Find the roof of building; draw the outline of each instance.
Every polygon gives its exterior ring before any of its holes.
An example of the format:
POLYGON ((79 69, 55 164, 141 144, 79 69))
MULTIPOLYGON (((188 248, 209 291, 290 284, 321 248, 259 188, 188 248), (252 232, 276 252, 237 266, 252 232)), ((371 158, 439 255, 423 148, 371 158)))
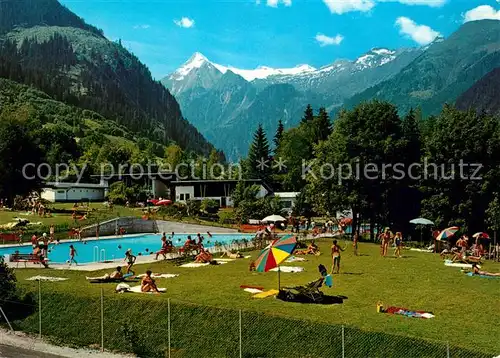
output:
POLYGON ((104 189, 108 188, 108 185, 103 184, 87 183, 82 183, 62 182, 47 182, 44 184, 44 188, 65 189, 77 188, 98 189, 104 189))
POLYGON ((172 181, 172 184, 182 185, 183 184, 197 184, 214 183, 218 184, 231 183, 237 183, 240 181, 252 183, 260 183, 263 181, 260 179, 246 179, 242 180, 236 179, 223 179, 219 180, 215 179, 201 179, 197 180, 182 180, 172 181))

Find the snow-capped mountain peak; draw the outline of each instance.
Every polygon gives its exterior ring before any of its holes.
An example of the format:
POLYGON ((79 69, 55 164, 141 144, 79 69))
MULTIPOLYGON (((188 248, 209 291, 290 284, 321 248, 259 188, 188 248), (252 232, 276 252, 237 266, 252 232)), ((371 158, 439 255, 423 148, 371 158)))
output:
POLYGON ((202 54, 196 51, 185 63, 170 76, 172 80, 180 81, 193 70, 200 68, 206 63, 210 63, 206 57, 202 54))

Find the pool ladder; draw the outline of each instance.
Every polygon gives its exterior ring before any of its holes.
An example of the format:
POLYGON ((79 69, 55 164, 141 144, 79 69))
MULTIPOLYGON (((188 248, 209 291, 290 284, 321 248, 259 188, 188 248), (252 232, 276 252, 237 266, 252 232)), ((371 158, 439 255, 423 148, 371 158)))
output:
POLYGON ((104 248, 100 250, 98 246, 94 246, 93 249, 93 262, 105 262, 106 260, 106 252, 104 248))

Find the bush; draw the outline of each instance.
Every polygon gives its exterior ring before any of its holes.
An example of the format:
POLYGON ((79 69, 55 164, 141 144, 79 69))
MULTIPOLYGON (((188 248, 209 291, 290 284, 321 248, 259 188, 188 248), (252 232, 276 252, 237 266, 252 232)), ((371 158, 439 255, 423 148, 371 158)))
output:
POLYGON ((206 213, 213 214, 217 213, 219 209, 219 202, 215 201, 217 200, 209 199, 205 199, 201 202, 200 206, 200 210, 206 213))

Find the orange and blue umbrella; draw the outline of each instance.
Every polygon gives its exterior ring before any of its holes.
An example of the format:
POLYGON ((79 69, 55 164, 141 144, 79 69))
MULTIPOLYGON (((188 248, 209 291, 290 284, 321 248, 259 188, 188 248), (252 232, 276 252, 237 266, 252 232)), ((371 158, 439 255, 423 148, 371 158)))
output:
POLYGON ((459 227, 455 226, 444 229, 444 230, 439 233, 439 234, 436 238, 436 240, 440 240, 447 239, 453 236, 459 229, 459 227))
POLYGON ((264 249, 262 251, 259 256, 255 262, 256 270, 260 272, 266 272, 272 269, 277 267, 289 257, 293 252, 297 244, 296 236, 288 235, 274 241, 264 249))

